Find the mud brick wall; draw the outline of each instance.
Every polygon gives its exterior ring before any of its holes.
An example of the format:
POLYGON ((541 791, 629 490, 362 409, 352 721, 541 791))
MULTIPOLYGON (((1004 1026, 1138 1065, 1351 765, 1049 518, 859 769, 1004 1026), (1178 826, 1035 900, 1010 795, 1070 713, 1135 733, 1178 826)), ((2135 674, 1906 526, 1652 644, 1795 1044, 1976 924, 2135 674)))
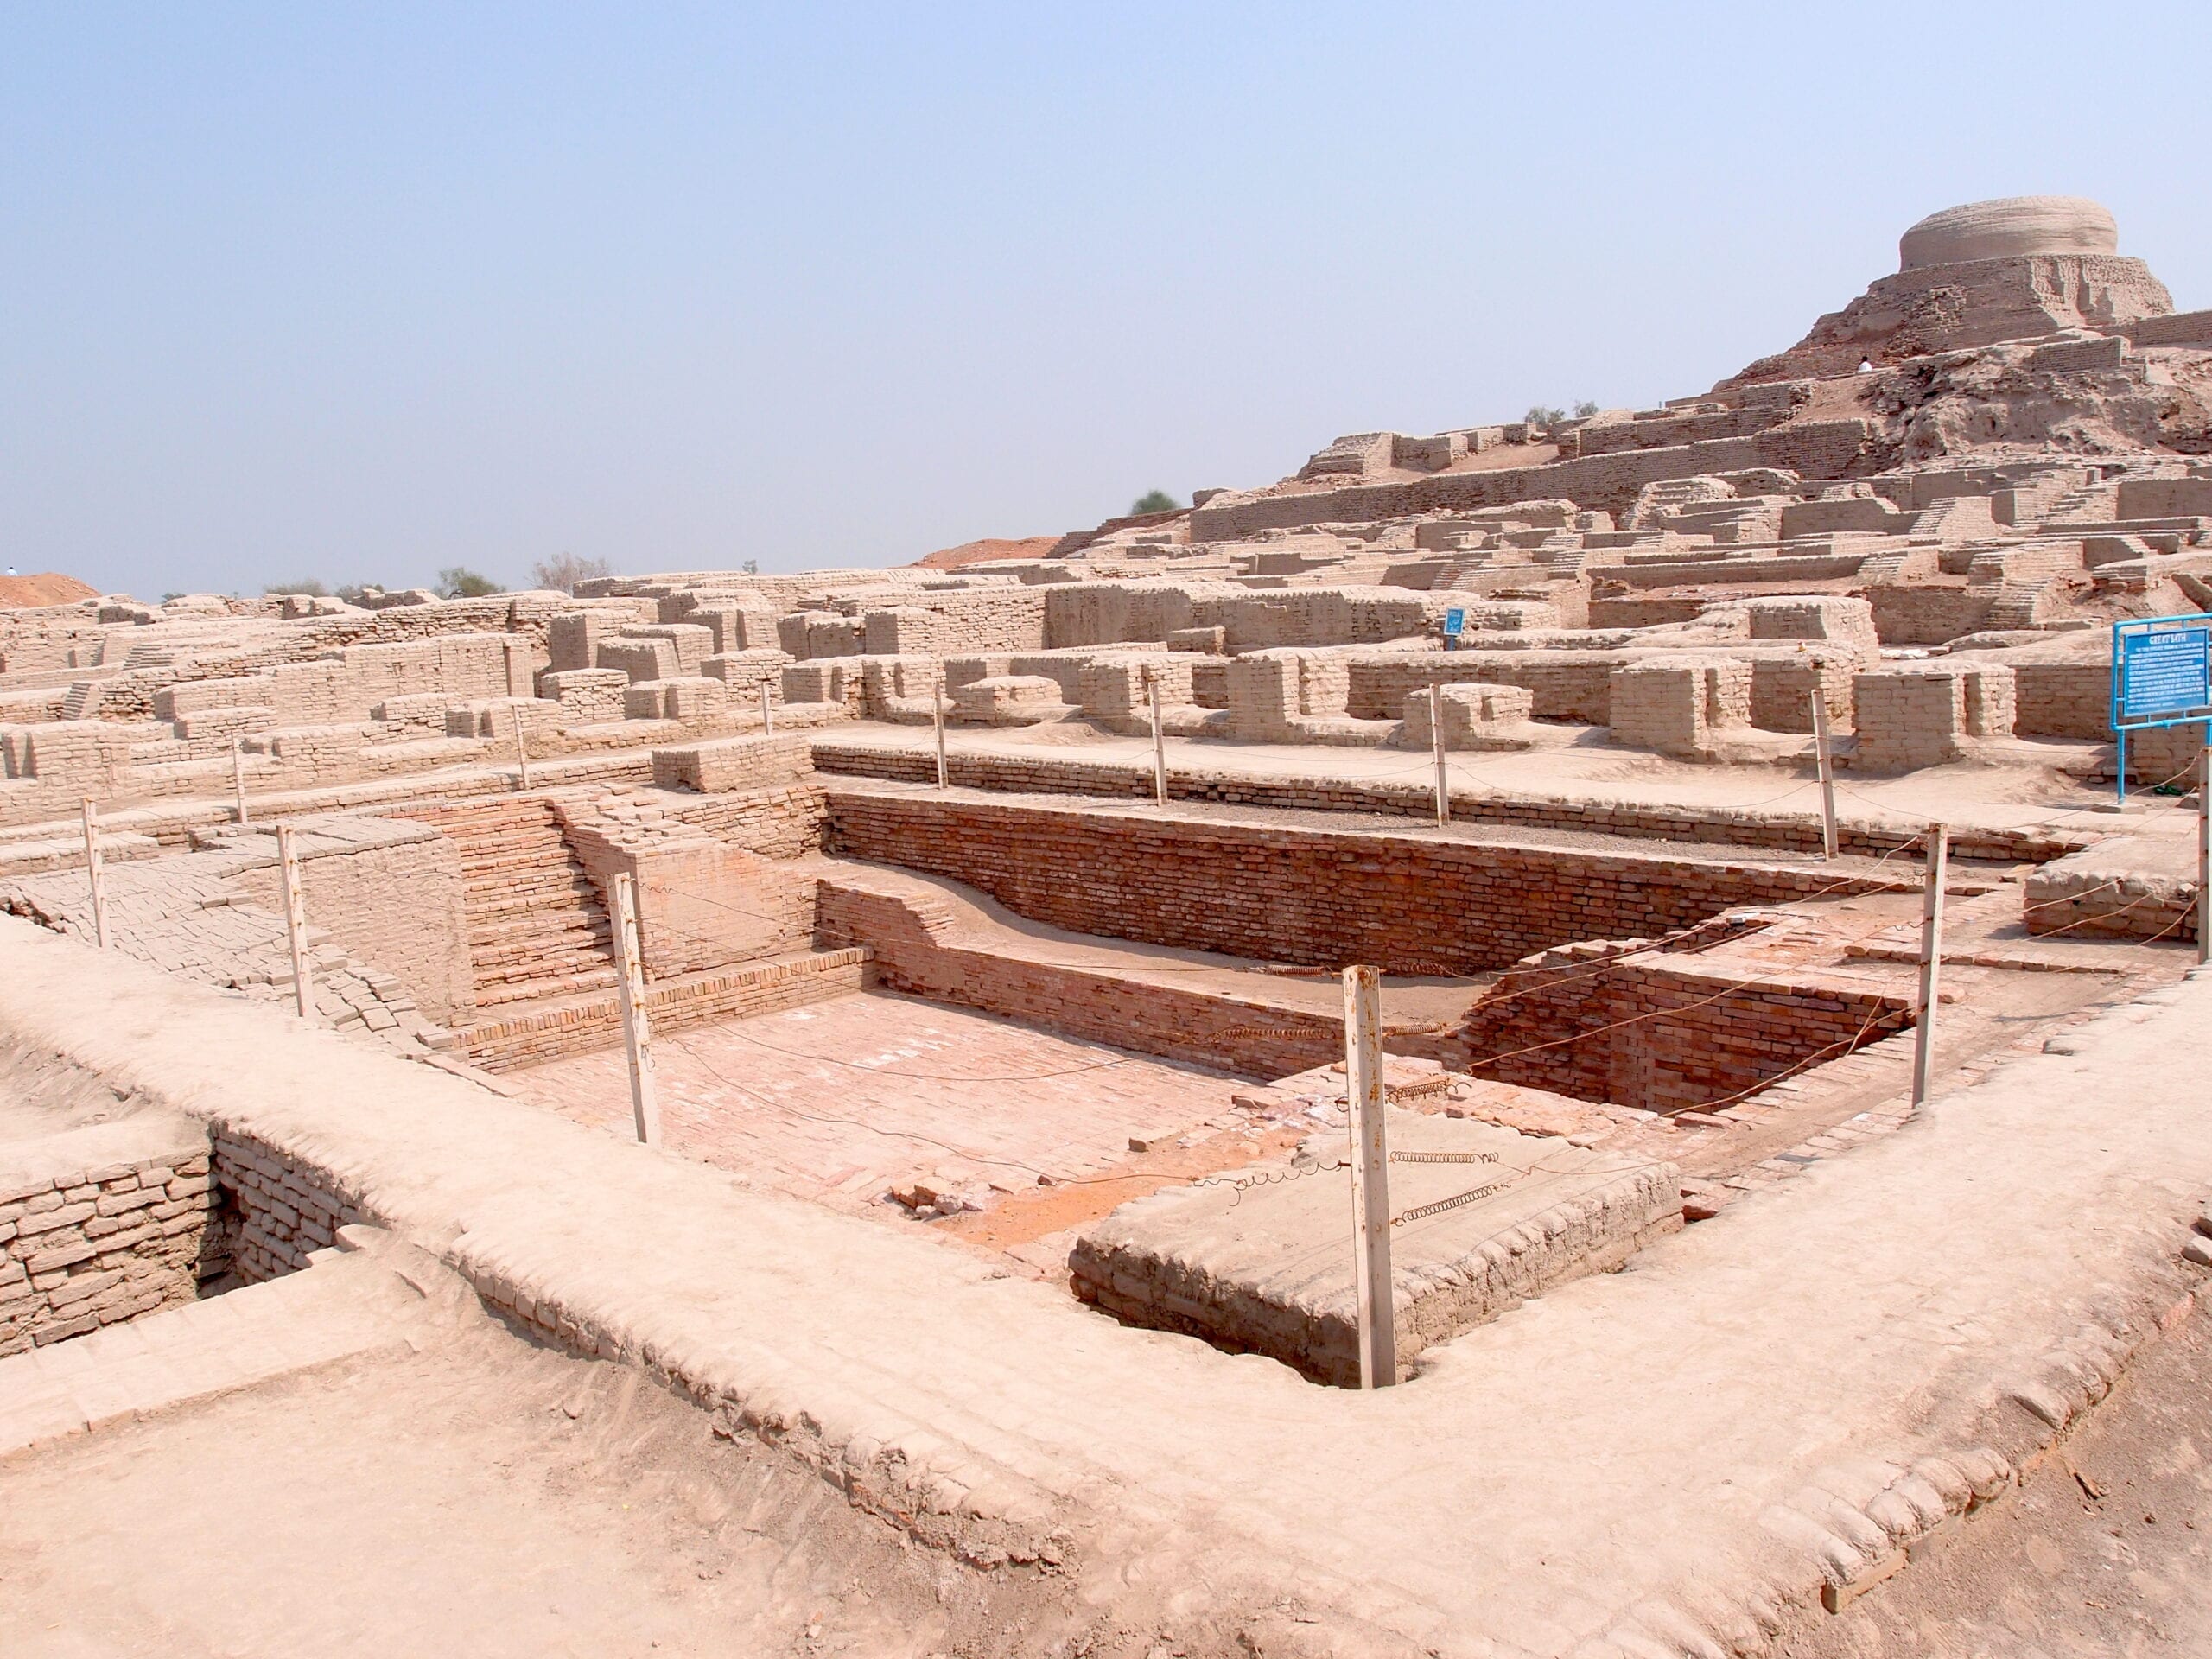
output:
POLYGON ((1986 627, 1998 590, 1993 587, 1972 588, 1875 585, 1866 591, 1872 606, 1878 638, 1883 646, 1936 645, 1986 627))
POLYGON ((128 1121, 49 1137, 31 1149, 35 1166, 0 1173, 0 1356, 18 1352, 195 1299, 200 1281, 220 1272, 226 1262, 219 1231, 211 1236, 212 1195, 207 1139, 196 1126, 164 1125, 151 1137, 158 1144, 118 1158, 136 1132, 128 1121), (98 1164, 75 1161, 66 1154, 73 1146, 99 1157, 98 1164))
POLYGON ((1236 540, 1265 529, 1467 511, 1549 497, 1567 497, 1583 507, 1621 513, 1632 505, 1643 485, 1661 480, 1758 467, 1788 468, 1809 480, 1839 479, 1859 459, 1872 434, 1868 422, 1853 419, 1800 422, 1749 436, 1562 461, 1548 465, 1434 475, 1410 483, 1365 484, 1279 496, 1229 496, 1192 512, 1189 533, 1192 541, 1236 540))
POLYGON ((213 1137, 213 1173, 226 1207, 226 1222, 232 1268, 240 1279, 257 1282, 305 1268, 311 1251, 331 1246, 336 1228, 364 1218, 350 1200, 335 1192, 330 1181, 281 1150, 251 1135, 219 1128, 213 1137))
POLYGON ((1185 587, 1105 582, 1055 584, 1041 588, 1046 601, 1046 646, 1056 650, 1116 643, 1165 641, 1169 632, 1192 626, 1192 590, 1185 587))
MULTIPOLYGON (((2108 662, 2018 663, 2012 664, 2016 687, 2015 733, 2025 736, 2050 736, 2103 741, 2111 739, 2111 674, 2108 662)), ((2003 657, 1986 659, 2002 663, 2003 657)))
POLYGON ((1517 686, 1533 692, 1535 719, 1604 726, 1611 724, 1611 673, 1630 659, 1628 653, 1611 652, 1524 652, 1484 651, 1454 652, 1446 656, 1351 662, 1348 712, 1356 718, 1380 719, 1401 716, 1406 697, 1434 683, 1489 683, 1517 686))
POLYGON ((1740 969, 1632 960, 1596 969, 1574 965, 1504 977, 1440 1055, 1447 1065, 1484 1077, 1589 1100, 1662 1112, 1726 1104, 1784 1075, 1835 1058, 1912 1024, 1910 1001, 1840 983, 1763 978, 1744 984, 1740 969))
MULTIPOLYGON (((929 613, 929 620, 912 631, 899 629, 899 649, 932 652, 939 655, 999 651, 1041 651, 1047 647, 1046 594, 1041 588, 922 594, 903 601, 903 608, 929 613)), ((878 628, 872 617, 865 618, 869 651, 874 651, 878 628)))
POLYGON ((818 940, 826 946, 864 945, 873 951, 878 983, 933 1001, 982 1010, 1065 1034, 1265 1080, 1280 1078, 1342 1058, 1343 1021, 1309 1010, 1268 1005, 1204 990, 1161 985, 1099 970, 1035 962, 962 947, 949 936, 948 917, 932 901, 869 891, 864 881, 827 877, 819 884, 818 940))
POLYGON ((2031 874, 2024 885, 2024 918, 2029 933, 2054 934, 2073 938, 2105 938, 2184 943, 2195 940, 2197 889, 2193 870, 2171 868, 2164 871, 2132 868, 2124 849, 2116 856, 2093 848, 2075 857, 2050 861, 2031 874))
MULTIPOLYGON (((459 849, 452 840, 427 829, 404 840, 349 849, 303 848, 301 863, 302 906, 311 927, 326 931, 352 955, 397 979, 428 1019, 447 1024, 474 1013, 474 988, 459 849)), ((235 884, 252 902, 280 917, 283 913, 279 876, 274 862, 239 873, 235 884)))
POLYGON ((1536 950, 1577 939, 1655 936, 1745 904, 1785 903, 1817 891, 1865 892, 1917 884, 1910 868, 1891 880, 1648 855, 1452 843, 1372 832, 1353 835, 1287 826, 1165 820, 1134 812, 832 791, 830 795, 831 850, 949 877, 975 887, 1024 916, 1075 931, 1329 968, 1368 962, 1391 972, 1476 973, 1509 966, 1536 950))
POLYGON ((1258 595, 1241 590, 1194 601, 1191 613, 1192 626, 1223 627, 1228 650, 1237 652, 1278 647, 1375 643, 1433 633, 1448 600, 1381 589, 1310 588, 1258 595))
MULTIPOLYGON (((1453 821, 1500 823, 1626 836, 1810 853, 1821 846, 1820 823, 1814 816, 1715 809, 1702 811, 1643 804, 1493 797, 1453 798, 1453 821)), ((1170 769, 1172 799, 1278 809, 1387 814, 1431 821, 1433 811, 1433 785, 1332 782, 1310 777, 1170 769)), ((1150 800, 1154 788, 1150 765, 1076 760, 1047 756, 953 755, 947 763, 953 786, 1017 793, 1053 793, 1150 800)), ((817 761, 823 772, 934 784, 934 759, 928 752, 832 739, 816 745, 817 761)), ((2077 851, 2094 838, 2050 832, 1961 830, 1950 840, 1954 859, 2038 862, 2077 851)), ((1876 856, 1895 852, 1912 836, 1893 830, 1843 823, 1838 829, 1840 852, 1876 856)))

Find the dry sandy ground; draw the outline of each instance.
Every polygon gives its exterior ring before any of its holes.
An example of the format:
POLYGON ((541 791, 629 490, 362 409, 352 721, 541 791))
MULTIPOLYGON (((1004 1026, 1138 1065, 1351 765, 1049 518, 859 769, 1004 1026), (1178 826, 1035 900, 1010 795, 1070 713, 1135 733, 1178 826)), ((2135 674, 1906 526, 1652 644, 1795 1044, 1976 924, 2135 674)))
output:
POLYGON ((0 1649, 16 1659, 104 1656, 429 1656, 859 1655, 987 1654, 1032 1647, 1039 1624, 1067 1621, 1056 1581, 1027 1573, 984 1578, 896 1535, 781 1452, 714 1436, 708 1416, 629 1370, 542 1350, 474 1312, 423 1353, 349 1362, 27 1453, 0 1466, 0 1649))
POLYGON ((2189 1321, 2129 1371, 2086 1426, 2012 1497, 1971 1519, 1949 1550, 1872 1593, 1790 1651, 1790 1659, 2102 1659, 2111 1656, 2212 1654, 2212 1338, 2202 1319, 2189 1321))

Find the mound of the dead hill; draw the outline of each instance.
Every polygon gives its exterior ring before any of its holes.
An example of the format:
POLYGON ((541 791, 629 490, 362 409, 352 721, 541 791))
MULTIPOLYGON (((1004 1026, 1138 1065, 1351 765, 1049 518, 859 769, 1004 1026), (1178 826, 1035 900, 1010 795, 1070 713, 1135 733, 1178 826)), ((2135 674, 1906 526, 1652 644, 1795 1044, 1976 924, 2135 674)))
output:
POLYGON ((78 580, 60 574, 49 572, 23 576, 0 576, 0 607, 25 608, 70 604, 98 596, 99 590, 78 580))
POLYGON ((987 561, 1042 558, 1060 539, 1053 535, 1023 538, 985 538, 938 550, 914 562, 917 566, 942 569, 952 569, 987 561))

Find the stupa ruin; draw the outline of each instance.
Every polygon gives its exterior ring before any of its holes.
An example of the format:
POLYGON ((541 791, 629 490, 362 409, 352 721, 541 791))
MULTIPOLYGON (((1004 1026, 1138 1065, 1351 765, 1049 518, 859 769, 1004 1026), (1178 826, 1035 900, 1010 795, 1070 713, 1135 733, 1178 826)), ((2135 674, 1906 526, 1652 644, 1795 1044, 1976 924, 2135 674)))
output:
POLYGON ((2183 1066, 2212 997, 2199 967, 2201 720, 2113 735, 2115 626, 2212 610, 2212 311, 2183 312, 2094 201, 2048 195, 1953 207, 1904 232, 1898 266, 1786 349, 1659 408, 1335 437, 1274 481, 1068 532, 1039 556, 887 569, 640 572, 491 597, 123 596, 0 612, 0 1515, 42 1578, 0 1597, 1 1627, 67 1583, 112 1602, 118 1642, 329 1647, 346 1594, 255 1617, 161 1560, 164 1503, 229 1538, 221 1501, 270 1519, 228 1547, 272 1549, 327 1483, 363 1507, 346 1556, 367 1606, 448 1593, 541 1638, 1001 1652, 1749 1653, 1768 1651, 1972 1522, 2209 1292, 2212 1116, 2183 1066), (1394 1359, 1363 1391, 1356 1095, 1341 969, 1376 971, 1395 1209, 1384 1217, 1394 1359), (483 1469, 557 1459, 516 1510, 426 1452, 358 1467, 338 1449, 360 1423, 398 1448, 448 1422, 508 1446, 483 1469), (426 1512, 561 1569, 542 1585, 398 1542, 426 1512), (289 1424, 285 1460, 257 1461, 255 1423, 289 1424), (215 1444, 241 1497, 200 1497, 215 1444), (614 1556, 684 1569, 601 1580, 614 1556))

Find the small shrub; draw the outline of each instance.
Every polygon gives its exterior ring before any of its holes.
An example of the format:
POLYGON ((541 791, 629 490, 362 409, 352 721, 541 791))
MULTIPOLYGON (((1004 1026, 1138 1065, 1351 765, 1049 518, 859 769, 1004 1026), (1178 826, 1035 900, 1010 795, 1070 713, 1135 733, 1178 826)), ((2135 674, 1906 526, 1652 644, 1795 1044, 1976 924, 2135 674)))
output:
POLYGON ((1154 489, 1137 498, 1130 507, 1131 516, 1179 511, 1183 505, 1168 493, 1159 489, 1154 489))
POLYGON ((437 592, 448 599, 486 597, 501 592, 497 583, 479 573, 464 567, 442 569, 437 576, 437 592))
POLYGON ((533 565, 533 580, 539 588, 573 594, 578 582, 606 578, 614 574, 607 561, 585 557, 564 551, 549 559, 539 560, 533 565))

